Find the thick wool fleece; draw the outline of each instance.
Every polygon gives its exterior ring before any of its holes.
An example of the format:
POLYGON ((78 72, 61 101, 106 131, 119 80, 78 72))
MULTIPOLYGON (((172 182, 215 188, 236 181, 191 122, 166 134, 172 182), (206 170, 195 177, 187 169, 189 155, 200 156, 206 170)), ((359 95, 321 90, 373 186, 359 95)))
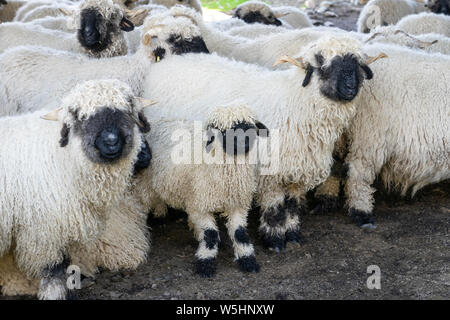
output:
POLYGON ((426 13, 420 13, 422 14, 408 16, 399 21, 396 26, 400 29, 411 34, 420 35, 418 34, 436 33, 441 34, 447 37, 450 37, 450 17, 442 14, 426 13))
POLYGON ((347 207, 371 214, 373 207, 373 194, 375 190, 371 185, 379 173, 388 189, 398 189, 404 196, 410 188, 412 197, 421 187, 450 178, 450 143, 449 110, 450 58, 446 55, 422 53, 416 50, 410 50, 395 46, 376 44, 365 48, 371 54, 381 49, 389 56, 373 66, 373 72, 383 76, 376 77, 362 89, 360 107, 349 129, 350 151, 346 159, 349 168, 346 186, 347 207), (428 71, 418 74, 417 66, 428 71))
MULTIPOLYGON (((2 118, 0 128, 1 136, 15 136, 19 139, 7 139, 1 143, 0 169, 2 173, 0 187, 0 200, 2 207, 0 226, 0 256, 13 256, 2 261, 2 269, 11 270, 12 276, 2 274, 1 281, 17 281, 17 269, 24 274, 24 278, 32 280, 40 277, 43 269, 61 261, 69 246, 76 244, 86 244, 96 239, 104 229, 112 207, 116 206, 130 187, 134 164, 140 149, 142 136, 137 126, 133 129, 132 147, 127 156, 110 165, 104 165, 92 162, 86 158, 79 136, 70 133, 68 145, 63 148, 59 145, 61 127, 65 124, 69 128, 73 126, 73 118, 68 115, 77 114, 79 120, 88 118, 106 105, 138 116, 133 99, 130 100, 131 90, 124 88, 130 93, 124 96, 123 92, 124 86, 116 80, 86 82, 74 88, 62 101, 59 121, 54 122, 41 119, 43 111, 20 116, 2 118), (12 258, 16 267, 7 267, 12 258), (7 186, 6 190, 1 190, 1 186, 7 186)), ((23 281, 23 287, 27 290, 29 282, 23 281)), ((12 288, 6 283, 0 283, 1 287, 12 288)))
POLYGON ((420 3, 413 0, 370 0, 365 6, 361 12, 357 22, 357 32, 368 33, 374 28, 380 25, 388 25, 395 24, 405 16, 422 12, 427 10, 423 3, 420 3))

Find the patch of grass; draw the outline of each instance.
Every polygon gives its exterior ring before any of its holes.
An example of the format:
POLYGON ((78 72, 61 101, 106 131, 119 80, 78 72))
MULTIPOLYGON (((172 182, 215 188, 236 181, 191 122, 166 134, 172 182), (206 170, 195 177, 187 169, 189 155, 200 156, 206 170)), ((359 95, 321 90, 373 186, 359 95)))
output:
MULTIPOLYGON (((249 0, 201 0, 202 6, 206 8, 211 9, 222 11, 229 11, 233 9, 237 6, 249 0)), ((267 2, 265 1, 263 0, 263 2, 267 2)))

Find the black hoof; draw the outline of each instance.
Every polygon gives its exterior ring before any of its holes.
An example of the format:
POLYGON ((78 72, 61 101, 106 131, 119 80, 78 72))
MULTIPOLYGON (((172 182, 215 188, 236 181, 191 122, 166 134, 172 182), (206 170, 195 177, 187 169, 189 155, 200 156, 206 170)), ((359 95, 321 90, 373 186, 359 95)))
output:
POLYGON ((296 243, 301 244, 301 237, 300 230, 291 230, 286 232, 286 242, 296 243))
POLYGON ((198 259, 196 263, 196 272, 201 276, 205 278, 209 278, 214 276, 216 269, 216 259, 214 258, 210 258, 208 259, 198 259))
POLYGON ((351 208, 350 211, 350 215, 352 220, 360 227, 369 228, 373 229, 375 225, 374 224, 374 219, 373 214, 364 212, 362 211, 351 208))
POLYGON ((339 208, 339 198, 337 197, 325 195, 320 195, 322 196, 317 196, 316 199, 317 204, 313 210, 312 211, 313 214, 328 214, 326 213, 337 211, 339 208))
POLYGON ((237 261, 240 269, 240 270, 244 272, 258 272, 260 271, 260 267, 256 260, 255 256, 253 255, 249 256, 240 257, 237 261))
POLYGON ((270 250, 272 250, 278 253, 286 248, 286 243, 285 238, 284 238, 280 236, 273 236, 263 235, 262 238, 263 245, 270 250))

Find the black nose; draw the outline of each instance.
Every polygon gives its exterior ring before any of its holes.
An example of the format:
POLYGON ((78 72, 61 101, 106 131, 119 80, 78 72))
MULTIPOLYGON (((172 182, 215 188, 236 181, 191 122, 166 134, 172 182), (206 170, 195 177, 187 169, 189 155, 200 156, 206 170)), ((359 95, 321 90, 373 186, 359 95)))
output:
POLYGON ((122 153, 124 143, 124 139, 117 128, 108 128, 101 131, 95 142, 95 146, 99 151, 101 157, 105 159, 114 160, 120 157, 122 153))
POLYGON ((100 36, 100 35, 97 29, 92 25, 86 25, 83 29, 83 36, 85 40, 85 42, 89 45, 93 45, 99 42, 100 36))

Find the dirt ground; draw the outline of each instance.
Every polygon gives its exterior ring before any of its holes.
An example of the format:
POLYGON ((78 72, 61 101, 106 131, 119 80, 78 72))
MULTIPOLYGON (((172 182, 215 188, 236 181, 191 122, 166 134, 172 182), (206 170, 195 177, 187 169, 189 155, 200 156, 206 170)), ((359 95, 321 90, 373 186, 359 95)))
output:
MULTIPOLYGON (((233 260, 233 250, 222 221, 221 226, 221 243, 216 277, 209 279, 201 278, 194 273, 194 259, 197 243, 188 227, 183 213, 173 211, 167 219, 150 221, 153 243, 148 262, 135 271, 117 273, 103 272, 94 280, 84 279, 85 288, 77 293, 78 299, 281 299, 450 299, 450 181, 423 189, 413 201, 387 199, 382 195, 377 195, 377 203, 375 211, 377 229, 366 231, 355 226, 343 211, 319 215, 308 214, 301 217, 303 244, 288 246, 287 250, 277 253, 265 250, 257 239, 258 215, 256 211, 250 215, 249 232, 255 246, 257 260, 262 267, 258 274, 243 274, 233 260), (369 265, 378 265, 381 271, 381 290, 369 290, 366 285, 369 265)), ((354 31, 359 9, 346 3, 330 8, 339 16, 335 19, 311 12, 311 17, 319 22, 331 21, 335 26, 354 31)))

